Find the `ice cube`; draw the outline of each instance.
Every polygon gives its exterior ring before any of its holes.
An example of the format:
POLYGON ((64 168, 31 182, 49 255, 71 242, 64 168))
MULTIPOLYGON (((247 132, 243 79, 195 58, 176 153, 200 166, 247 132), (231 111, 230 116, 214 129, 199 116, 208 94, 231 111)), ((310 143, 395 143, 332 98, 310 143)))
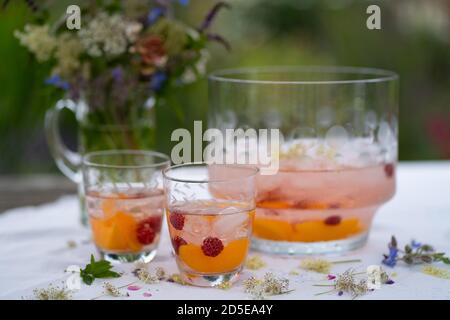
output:
POLYGON ((182 236, 188 243, 192 243, 197 245, 201 245, 204 238, 211 236, 212 229, 211 218, 210 216, 202 215, 185 215, 185 221, 184 226, 182 232, 182 236))
MULTIPOLYGON (((213 233, 218 237, 222 239, 234 240, 237 236, 242 234, 248 227, 249 217, 247 213, 240 213, 236 214, 222 214, 217 216, 214 223, 213 228, 213 233)), ((223 211, 229 211, 234 210, 235 213, 237 208, 228 208, 223 211)))

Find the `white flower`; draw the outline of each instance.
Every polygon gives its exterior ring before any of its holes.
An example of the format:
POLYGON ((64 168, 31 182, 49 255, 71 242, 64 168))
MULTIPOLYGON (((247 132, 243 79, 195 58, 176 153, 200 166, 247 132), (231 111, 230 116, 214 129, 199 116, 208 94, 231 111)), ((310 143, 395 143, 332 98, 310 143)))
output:
POLYGON ((48 25, 31 25, 27 24, 25 27, 23 32, 16 30, 14 34, 20 41, 21 45, 27 47, 36 57, 39 62, 44 62, 50 59, 53 52, 56 46, 57 41, 55 37, 50 34, 48 25))
POLYGON ((129 42, 134 43, 137 39, 138 35, 142 29, 143 27, 141 23, 135 22, 128 22, 126 25, 125 29, 125 33, 127 38, 129 42))
POLYGON ((63 33, 58 37, 57 41, 57 45, 55 53, 55 57, 58 62, 56 66, 52 69, 52 74, 57 74, 64 78, 69 76, 75 71, 79 69, 81 65, 79 59, 78 59, 83 50, 83 46, 78 38, 69 33, 63 33))
MULTIPOLYGON (((78 34, 83 45, 90 56, 98 57, 104 54, 107 56, 116 56, 124 53, 127 49, 129 39, 126 31, 130 24, 125 21, 121 16, 117 15, 110 16, 106 13, 102 12, 89 22, 87 26, 79 31, 78 34)), ((132 37, 136 31, 129 31, 132 37)), ((131 26, 132 30, 136 29, 136 26, 131 26)))

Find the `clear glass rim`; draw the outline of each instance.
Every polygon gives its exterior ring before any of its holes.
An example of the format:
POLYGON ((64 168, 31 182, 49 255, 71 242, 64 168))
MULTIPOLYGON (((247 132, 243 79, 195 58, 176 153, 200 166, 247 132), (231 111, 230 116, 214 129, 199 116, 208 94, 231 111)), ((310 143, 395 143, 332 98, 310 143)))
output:
POLYGON ((374 83, 392 81, 398 80, 399 76, 395 72, 383 69, 364 67, 340 66, 270 66, 266 67, 250 67, 227 69, 218 70, 211 73, 208 77, 209 81, 249 84, 266 84, 285 85, 330 84, 355 84, 374 83), (367 78, 358 79, 334 80, 261 80, 239 78, 239 75, 244 75, 262 73, 270 73, 268 72, 281 74, 296 73, 317 73, 340 74, 367 75, 367 78))
POLYGON ((89 152, 84 155, 82 159, 82 165, 84 166, 102 168, 130 169, 139 169, 156 168, 164 166, 170 166, 171 161, 169 157, 162 153, 154 151, 138 150, 129 150, 125 149, 123 150, 109 150, 89 152), (107 164, 95 162, 92 158, 93 158, 99 156, 138 156, 153 157, 157 159, 157 162, 153 161, 152 163, 136 165, 121 165, 107 164))
POLYGON ((221 164, 219 165, 224 166, 249 170, 252 172, 246 175, 242 175, 236 178, 218 179, 186 179, 176 178, 168 176, 168 172, 185 167, 206 167, 209 165, 215 165, 204 162, 193 162, 189 163, 185 163, 171 166, 164 169, 162 173, 164 180, 174 181, 175 182, 190 183, 194 184, 195 183, 201 184, 202 183, 223 183, 242 180, 249 178, 255 177, 260 171, 256 166, 252 166, 235 164, 221 164))

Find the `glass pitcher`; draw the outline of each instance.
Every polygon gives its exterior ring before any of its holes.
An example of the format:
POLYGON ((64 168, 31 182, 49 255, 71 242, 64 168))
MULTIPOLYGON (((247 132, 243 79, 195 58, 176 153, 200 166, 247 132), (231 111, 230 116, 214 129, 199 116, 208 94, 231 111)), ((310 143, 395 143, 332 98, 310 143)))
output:
POLYGON ((82 177, 80 170, 83 155, 88 152, 110 150, 146 150, 153 149, 155 145, 154 98, 143 92, 136 91, 125 96, 119 96, 113 92, 96 91, 92 90, 75 99, 60 99, 55 106, 47 111, 45 121, 46 134, 49 147, 57 166, 63 174, 73 181, 78 184, 78 192, 80 201, 81 221, 83 225, 87 225, 88 221, 86 211, 84 207, 84 197, 82 185, 82 177), (78 126, 78 151, 73 151, 67 148, 61 139, 59 123, 59 114, 64 108, 72 111, 75 115, 78 126))

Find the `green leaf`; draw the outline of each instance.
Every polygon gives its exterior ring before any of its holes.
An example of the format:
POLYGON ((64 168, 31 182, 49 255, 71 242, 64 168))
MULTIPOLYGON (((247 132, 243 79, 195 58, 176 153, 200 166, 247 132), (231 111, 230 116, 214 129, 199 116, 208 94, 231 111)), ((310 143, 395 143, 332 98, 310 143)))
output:
POLYGON ((80 270, 80 275, 84 283, 91 285, 96 278, 116 278, 121 276, 120 274, 111 270, 112 266, 110 262, 103 260, 96 261, 93 255, 91 254, 90 263, 85 266, 85 268, 80 270))

